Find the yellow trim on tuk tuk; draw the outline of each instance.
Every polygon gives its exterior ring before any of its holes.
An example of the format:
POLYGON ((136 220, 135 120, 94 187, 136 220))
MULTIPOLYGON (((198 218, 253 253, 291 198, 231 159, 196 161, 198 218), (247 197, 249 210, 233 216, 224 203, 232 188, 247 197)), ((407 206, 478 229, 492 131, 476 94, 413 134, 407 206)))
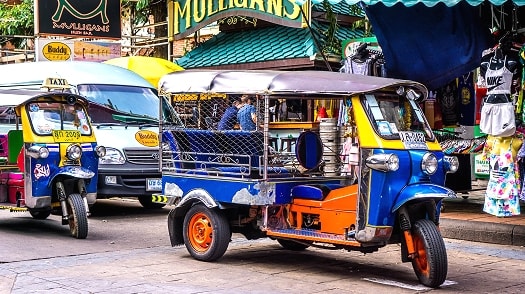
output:
MULTIPOLYGON (((352 105, 354 112, 354 118, 358 126, 357 132, 359 140, 359 144, 361 148, 370 148, 393 149, 406 149, 406 148, 401 140, 387 140, 380 137, 375 130, 370 122, 365 110, 362 105, 360 99, 358 95, 352 97, 352 105)), ((426 144, 429 150, 443 150, 437 140, 435 140, 432 142, 427 141, 426 144)))

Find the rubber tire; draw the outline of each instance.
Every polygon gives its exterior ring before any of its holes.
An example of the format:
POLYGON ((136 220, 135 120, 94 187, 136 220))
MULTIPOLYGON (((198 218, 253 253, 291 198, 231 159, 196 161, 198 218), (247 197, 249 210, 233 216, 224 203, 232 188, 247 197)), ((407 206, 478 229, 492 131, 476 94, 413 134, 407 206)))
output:
POLYGON ((149 209, 158 209, 162 208, 166 206, 166 204, 158 203, 153 203, 152 200, 152 196, 150 195, 148 196, 139 196, 138 199, 140 203, 144 208, 149 209))
POLYGON ((84 202, 81 195, 76 193, 69 195, 66 201, 67 205, 67 211, 69 218, 69 225, 70 231, 72 236, 78 239, 85 239, 88 234, 88 222, 86 210, 84 202))
POLYGON ((443 239, 437 227, 432 221, 425 219, 417 220, 412 229, 412 237, 414 244, 416 255, 412 261, 412 265, 418 279, 422 284, 428 287, 435 288, 439 287, 445 280, 447 276, 448 266, 448 262, 445 244, 443 239))
POLYGON ((29 212, 34 219, 42 220, 46 219, 50 216, 51 212, 51 210, 38 210, 28 209, 29 212))
POLYGON ((289 240, 281 239, 277 239, 278 243, 285 249, 295 251, 302 251, 311 246, 308 245, 304 245, 306 244, 299 243, 289 240))
POLYGON ((202 204, 197 204, 190 208, 184 217, 183 230, 183 235, 185 246, 192 257, 201 261, 214 261, 223 256, 229 245, 231 233, 227 218, 217 209, 211 209, 202 204))

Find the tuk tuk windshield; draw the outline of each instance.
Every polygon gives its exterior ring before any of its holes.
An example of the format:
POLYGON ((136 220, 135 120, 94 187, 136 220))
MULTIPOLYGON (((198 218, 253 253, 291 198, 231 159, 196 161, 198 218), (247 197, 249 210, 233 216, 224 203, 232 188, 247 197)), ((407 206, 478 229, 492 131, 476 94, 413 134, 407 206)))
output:
POLYGON ((402 134, 411 133, 420 133, 424 135, 425 140, 430 141, 434 140, 434 136, 432 131, 427 122, 421 109, 416 102, 396 94, 367 94, 361 96, 361 101, 372 124, 376 132, 382 137, 386 139, 401 139, 402 134))
POLYGON ((27 105, 28 117, 32 128, 37 135, 50 135, 53 130, 79 130, 81 135, 91 135, 92 131, 85 109, 79 104, 70 105, 70 104, 55 102, 35 102, 27 105))

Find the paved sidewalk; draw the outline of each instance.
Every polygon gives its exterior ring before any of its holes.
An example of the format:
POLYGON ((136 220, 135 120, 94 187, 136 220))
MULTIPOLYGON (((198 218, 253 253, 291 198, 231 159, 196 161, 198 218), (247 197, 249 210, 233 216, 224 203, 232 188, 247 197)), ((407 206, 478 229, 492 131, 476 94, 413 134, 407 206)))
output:
POLYGON ((521 201, 521 215, 509 217, 497 217, 483 212, 484 196, 485 191, 483 186, 477 186, 473 185, 474 190, 467 193, 458 193, 458 198, 444 200, 444 206, 441 215, 440 227, 443 237, 448 238, 480 242, 508 245, 525 246, 525 202, 521 201))

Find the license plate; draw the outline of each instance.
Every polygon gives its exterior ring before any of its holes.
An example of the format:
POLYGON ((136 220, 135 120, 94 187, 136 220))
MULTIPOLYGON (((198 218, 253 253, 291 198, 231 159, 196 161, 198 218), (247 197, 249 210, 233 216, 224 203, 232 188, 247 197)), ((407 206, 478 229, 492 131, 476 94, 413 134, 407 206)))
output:
POLYGON ((52 134, 55 142, 78 142, 80 139, 81 135, 80 131, 74 130, 53 130, 52 134))
POLYGON ((159 178, 152 178, 154 179, 149 178, 151 179, 146 179, 146 190, 149 191, 161 191, 162 189, 162 180, 159 178))

